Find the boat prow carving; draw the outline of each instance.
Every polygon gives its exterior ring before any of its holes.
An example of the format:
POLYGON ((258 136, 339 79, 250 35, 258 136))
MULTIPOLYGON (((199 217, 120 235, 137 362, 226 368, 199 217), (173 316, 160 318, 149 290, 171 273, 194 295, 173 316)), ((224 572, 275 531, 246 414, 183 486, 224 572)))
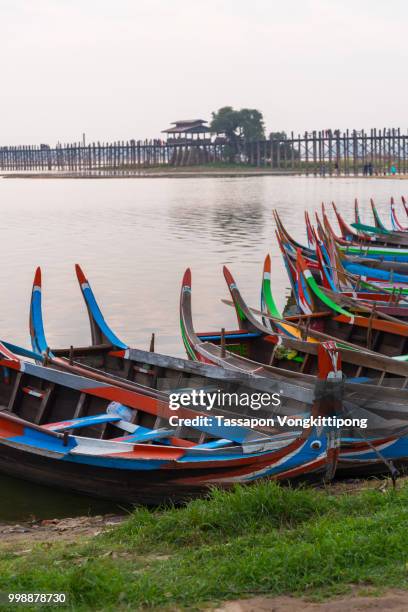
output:
POLYGON ((91 329, 92 345, 94 346, 104 344, 112 345, 112 347, 123 349, 127 349, 129 346, 120 340, 109 326, 104 317, 87 278, 79 264, 75 264, 75 268, 77 277, 84 300, 87 308, 91 329))
POLYGON ((40 354, 49 353, 49 346, 45 334, 43 322, 42 307, 42 279, 41 268, 37 266, 35 273, 32 288, 30 307, 30 313, 29 324, 31 340, 33 351, 40 354))

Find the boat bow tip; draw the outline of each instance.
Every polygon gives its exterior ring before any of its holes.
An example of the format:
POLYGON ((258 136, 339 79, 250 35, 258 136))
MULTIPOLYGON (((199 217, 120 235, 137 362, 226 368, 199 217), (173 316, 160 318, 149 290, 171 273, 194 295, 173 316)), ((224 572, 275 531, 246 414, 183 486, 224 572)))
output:
POLYGON ((37 287, 41 288, 42 280, 41 272, 41 268, 38 266, 36 269, 34 277, 33 286, 33 287, 37 287))
POLYGON ((223 267, 223 271, 224 277, 228 285, 230 286, 235 284, 234 278, 233 277, 227 266, 224 265, 223 267))
POLYGON ((75 264, 75 269, 78 281, 79 281, 80 285, 87 282, 87 280, 84 273, 79 264, 75 264))
POLYGON ((264 274, 270 274, 271 272, 271 259, 269 254, 267 254, 267 255, 264 262, 264 268, 263 270, 264 274))
POLYGON ((191 287, 192 282, 191 269, 189 268, 187 268, 183 276, 182 285, 185 286, 191 287))

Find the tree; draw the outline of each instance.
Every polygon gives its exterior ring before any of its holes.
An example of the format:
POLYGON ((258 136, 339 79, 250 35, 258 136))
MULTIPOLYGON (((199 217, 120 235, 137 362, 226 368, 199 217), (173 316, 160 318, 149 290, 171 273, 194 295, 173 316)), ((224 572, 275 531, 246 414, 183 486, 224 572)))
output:
POLYGON ((250 109, 244 108, 239 111, 239 121, 244 139, 248 142, 260 140, 265 137, 263 116, 261 112, 255 109, 250 109))
POLYGON ((230 158, 241 152, 241 145, 246 142, 256 141, 264 138, 264 127, 263 116, 261 112, 255 109, 244 108, 238 111, 233 109, 231 106, 221 107, 217 112, 212 112, 211 131, 219 133, 223 133, 231 149, 231 153, 230 158))
POLYGON ((210 127, 214 132, 220 133, 224 133, 228 140, 233 141, 237 134, 236 132, 238 128, 239 124, 239 112, 234 110, 231 106, 221 107, 217 112, 212 112, 212 119, 210 127))

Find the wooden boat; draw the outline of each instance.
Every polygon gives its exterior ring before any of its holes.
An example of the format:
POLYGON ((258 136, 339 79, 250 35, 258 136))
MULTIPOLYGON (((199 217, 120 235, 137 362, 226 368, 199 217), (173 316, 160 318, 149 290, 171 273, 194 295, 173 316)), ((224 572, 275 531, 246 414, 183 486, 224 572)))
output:
MULTIPOLYGON (((239 357, 260 364, 261 368, 273 366, 277 369, 315 375, 317 367, 317 338, 328 339, 319 332, 314 332, 316 339, 314 343, 273 333, 254 317, 243 299, 229 270, 224 265, 224 275, 235 307, 240 328, 220 334, 219 332, 206 332, 196 333, 193 328, 191 312, 191 271, 187 270, 183 278, 180 310, 182 334, 188 354, 201 361, 220 364, 230 360, 233 352, 235 359, 239 357), (224 350, 224 356, 213 349, 219 347, 224 350)), ((347 377, 367 380, 372 379, 380 384, 389 384, 398 388, 404 384, 408 376, 408 364, 373 352, 362 352, 360 347, 346 347, 346 343, 339 349, 342 356, 343 372, 347 377)))
MULTIPOLYGON (((181 302, 181 315, 182 333, 190 359, 198 358, 199 362, 181 360, 135 349, 124 349, 126 357, 112 346, 112 342, 118 343, 102 315, 88 281, 77 268, 77 273, 88 308, 91 323, 92 335, 96 344, 91 347, 70 349, 55 349, 48 353, 48 359, 52 367, 61 367, 60 358, 71 357, 72 365, 66 360, 63 367, 78 372, 86 364, 96 364, 109 373, 123 374, 116 360, 120 358, 125 365, 130 356, 137 357, 137 368, 144 364, 145 368, 165 359, 165 367, 171 366, 172 373, 170 378, 177 387, 191 388, 192 379, 178 378, 179 372, 188 373, 190 368, 195 375, 196 385, 223 384, 222 376, 216 381, 215 372, 224 372, 230 382, 240 381, 245 387, 272 392, 278 389, 282 391, 285 415, 296 415, 309 411, 314 397, 314 388, 319 379, 304 372, 286 371, 282 368, 254 362, 244 356, 247 352, 242 346, 238 349, 237 344, 259 334, 240 329, 225 334, 226 340, 225 353, 219 342, 221 337, 219 333, 207 335, 200 344, 201 352, 196 353, 192 346, 193 334, 191 316, 185 318, 186 311, 191 311, 188 288, 184 285, 181 302), (111 363, 109 352, 113 352, 115 360, 111 363), (212 381, 205 377, 212 373, 212 381), (106 362, 107 347, 109 347, 108 358, 106 362), (212 343, 218 341, 218 347, 212 343), (100 353, 102 349, 103 360, 100 353)), ((401 463, 408 454, 400 436, 391 436, 390 426, 385 423, 382 437, 375 439, 369 444, 362 438, 349 438, 344 448, 348 455, 340 463, 341 470, 351 471, 355 468, 364 473, 383 471, 385 465, 372 448, 387 446, 387 457, 401 463)), ((394 413, 401 413, 402 409, 392 389, 381 390, 386 393, 385 400, 378 399, 378 387, 354 383, 346 402, 349 410, 356 412, 362 406, 373 406, 381 416, 385 407, 393 406, 394 413), (377 399, 373 405, 373 394, 377 399)), ((45 339, 41 308, 41 281, 38 271, 34 284, 31 311, 31 327, 34 347, 46 349, 48 345, 45 339)), ((156 380, 147 378, 141 379, 139 370, 134 379, 150 386, 156 380)), ((235 416, 245 414, 242 407, 234 407, 235 416)), ((300 337, 302 331, 292 325, 293 321, 289 321, 293 329, 297 329, 300 337)), ((83 371, 87 375, 96 375, 87 369, 83 371)), ((122 385, 116 375, 115 382, 122 385)), ((315 342, 316 352, 318 346, 316 337, 315 342)), ((323 333, 320 341, 326 339, 323 333)), ((339 453, 342 458, 343 447, 339 453)), ((164 386, 169 390, 168 383, 164 386)))
POLYGON ((332 204, 342 235, 342 240, 347 243, 351 242, 358 245, 360 243, 376 244, 384 247, 391 246, 398 248, 408 246, 408 236, 402 232, 387 230, 382 223, 378 212, 372 199, 371 200, 371 205, 375 220, 375 225, 371 226, 356 222, 348 224, 333 201, 332 204))
MULTIPOLYGON (((359 214, 358 199, 355 200, 355 220, 352 226, 356 229, 366 231, 371 234, 389 236, 402 236, 404 233, 402 229, 394 227, 390 230, 383 221, 372 197, 370 200, 370 204, 374 220, 374 225, 368 225, 363 223, 359 214)), ((391 198, 391 222, 393 218, 392 214, 394 207, 393 198, 391 198)))
MULTIPOLYGON (((373 305, 381 318, 392 318, 397 320, 408 320, 408 302, 403 287, 385 287, 377 282, 368 280, 363 281, 360 276, 354 276, 344 268, 342 259, 334 246, 330 245, 325 249, 322 243, 316 242, 316 250, 319 275, 314 274, 314 280, 331 294, 335 294, 334 301, 343 300, 345 305, 346 301, 356 312, 362 311, 371 313, 373 305), (361 282, 365 285, 360 289, 361 282)), ((292 275, 299 256, 300 250, 293 265, 289 268, 292 275)), ((306 265, 310 268, 310 263, 300 254, 306 265)))
MULTIPOLYGON (((322 210, 324 224, 322 224, 316 212, 316 217, 320 239, 328 249, 331 244, 336 249, 344 267, 351 273, 360 276, 364 275, 376 282, 387 282, 391 284, 408 284, 408 265, 404 257, 399 260, 400 250, 394 249, 395 257, 390 256, 390 249, 383 251, 389 254, 385 256, 370 256, 373 248, 360 246, 360 251, 348 252, 348 246, 344 247, 346 242, 336 236, 323 205, 322 210)), ((300 248, 306 259, 316 260, 316 243, 319 239, 311 226, 308 214, 306 218, 307 230, 307 235, 313 234, 313 242, 308 248, 295 242, 286 230, 282 231, 283 223, 279 220, 278 230, 284 243, 290 245, 296 249, 300 248)))
MULTIPOLYGON (((372 418, 370 412, 370 433, 365 435, 355 430, 352 435, 342 434, 340 452, 337 473, 344 476, 369 475, 388 471, 395 476, 395 466, 405 469, 407 465, 408 449, 408 432, 396 436, 395 434, 407 417, 408 394, 404 391, 387 397, 383 396, 383 404, 382 408, 377 404, 372 391, 367 390, 367 395, 364 401, 361 396, 348 405, 347 399, 343 402, 352 414, 359 411, 360 406, 364 406, 370 410, 378 411, 386 421, 381 428, 374 430, 372 418), (391 422, 386 420, 392 415, 401 419, 391 422), (390 411, 387 416, 387 405, 390 411)), ((250 309, 252 313, 261 316, 265 326, 276 332, 291 335, 298 330, 293 325, 297 316, 283 317, 276 305, 271 289, 270 278, 270 258, 266 257, 261 291, 262 299, 261 311, 250 309)), ((326 308, 320 312, 311 313, 307 332, 311 338, 315 332, 314 327, 327 320, 330 310, 325 303, 326 308)), ((308 315, 301 314, 299 320, 308 321, 308 315)), ((335 330, 324 327, 325 331, 329 331, 336 336, 335 330)), ((361 343, 364 347, 364 339, 370 340, 370 336, 366 334, 361 343)), ((310 283, 316 283, 310 274, 310 283)), ((358 342, 358 336, 349 338, 358 342)))
MULTIPOLYGON (((402 223, 398 217, 395 203, 394 198, 391 198, 390 205, 391 224, 394 230, 396 230, 406 232, 408 231, 408 227, 407 227, 402 223)), ((402 198, 403 202, 404 204, 404 198, 402 198)))
MULTIPOLYGON (((299 250, 298 249, 296 281, 297 285, 296 296, 300 312, 306 315, 321 315, 308 320, 308 334, 313 337, 313 331, 321 331, 341 341, 346 341, 388 356, 400 358, 408 353, 408 324, 384 313, 384 309, 378 312, 372 304, 344 296, 333 291, 329 288, 319 286, 313 276, 299 250)), ((274 317, 278 314, 272 292, 270 281, 270 260, 267 256, 264 266, 262 288, 262 298, 263 310, 274 317)), ((278 333, 291 333, 286 324, 271 323, 278 333)))
MULTIPOLYGON (((329 245, 327 249, 316 236, 315 243, 315 250, 317 261, 305 260, 299 248, 294 255, 294 249, 283 244, 283 239, 278 235, 278 241, 287 273, 292 287, 292 294, 297 306, 297 312, 309 315, 312 311, 317 312, 317 307, 307 289, 307 282, 299 283, 299 273, 297 261, 300 253, 311 275, 311 279, 318 286, 318 290, 328 293, 332 296, 330 303, 334 300, 338 302, 343 300, 343 307, 347 303, 357 312, 371 312, 371 305, 375 305, 377 316, 384 318, 392 317, 396 322, 408 320, 408 302, 400 290, 387 292, 380 286, 365 282, 366 287, 360 288, 361 279, 348 275, 337 252, 334 256, 329 245)), ((266 306, 270 313, 279 318, 271 298, 266 306)), ((264 262, 264 275, 270 276, 270 260, 269 255, 264 262)), ((330 310, 320 303, 321 309, 327 315, 330 310)), ((270 287, 267 283, 265 289, 270 292, 270 287)), ((294 314, 292 306, 289 314, 294 314)))
MULTIPOLYGON (((379 263, 384 262, 408 262, 408 249, 398 246, 392 246, 388 247, 373 243, 372 241, 365 241, 360 238, 358 242, 351 242, 336 234, 328 218, 324 204, 322 204, 322 213, 323 223, 319 220, 319 216, 316 212, 317 231, 320 238, 323 242, 327 242, 327 236, 331 237, 346 260, 350 256, 377 260, 379 263)), ((289 242, 293 241, 285 229, 285 236, 289 242)), ((313 258, 313 249, 309 249, 308 254, 313 258)), ((278 229, 281 230, 283 226, 281 220, 278 229)), ((303 249, 308 249, 302 245, 298 245, 303 249)))
MULTIPOLYGON (((244 380, 243 384, 257 390, 261 389, 270 392, 280 390, 283 395, 285 415, 297 415, 310 411, 314 396, 314 387, 319 383, 317 378, 304 373, 297 373, 266 365, 260 365, 238 355, 229 353, 223 356, 223 348, 208 344, 211 357, 206 361, 220 364, 232 377, 244 380), (252 387, 248 380, 253 382, 252 387)), ((347 391, 346 406, 354 413, 368 414, 364 407, 368 405, 373 406, 378 412, 378 417, 381 427, 373 426, 371 434, 378 436, 369 444, 357 436, 357 441, 349 431, 348 452, 353 452, 356 458, 355 465, 369 473, 383 469, 384 465, 382 459, 371 449, 377 445, 384 446, 383 440, 388 436, 387 448, 388 456, 399 462, 404 461, 403 448, 400 434, 396 435, 394 425, 391 432, 389 422, 382 415, 391 404, 395 413, 400 415, 402 411, 399 396, 395 398, 395 391, 391 389, 382 389, 386 399, 379 399, 378 387, 353 383, 351 392, 347 391), (374 452, 375 460, 368 459, 371 452, 374 452)), ((102 372, 89 372, 89 356, 93 352, 75 349, 70 356, 72 364, 65 359, 64 368, 69 367, 73 371, 80 372, 80 368, 87 366, 84 373, 121 386, 131 388, 135 383, 125 382, 116 375, 112 382, 112 374, 106 375, 102 372), (84 360, 77 366, 77 360, 84 360)), ((41 309, 41 280, 37 273, 34 285, 31 313, 31 324, 33 336, 33 345, 37 346, 39 341, 46 350, 47 344, 44 334, 41 309)), ((87 297, 91 323, 94 328, 93 335, 97 341, 101 326, 108 333, 105 327, 106 323, 101 314, 89 285, 88 281, 79 275, 83 291, 87 297), (98 312, 100 317, 94 317, 98 312), (98 318, 99 326, 95 324, 98 318)), ((61 357, 55 357, 49 351, 47 359, 52 367, 61 367, 61 357)), ((197 374, 200 368, 206 368, 210 371, 220 369, 205 363, 191 363, 197 374)), ((137 351, 139 359, 155 360, 157 356, 153 353, 137 351)), ((352 470, 353 462, 347 458, 345 469, 352 470)), ((52 351, 69 357, 70 350, 52 351)), ((180 359, 184 371, 188 371, 188 366, 180 359)), ((200 386, 206 381, 202 378, 198 377, 200 386)), ((97 355, 99 349, 97 344, 93 349, 97 355)), ((111 371, 119 371, 115 361, 115 367, 111 371)), ((186 381, 185 386, 191 385, 191 381, 186 381)), ((239 406, 240 416, 244 410, 239 406)), ((141 392, 147 392, 145 386, 141 392)), ((239 408, 235 408, 235 417, 239 408)), ((173 376, 173 380, 181 381, 173 376)), ((248 333, 243 330, 242 335, 248 333)), ((110 343, 110 350, 114 349, 110 343)), ((126 356, 119 359, 126 360, 126 356)))
POLYGON ((326 229, 330 233, 342 252, 348 255, 358 255, 362 257, 369 257, 375 259, 381 259, 391 261, 408 261, 407 235, 398 236, 384 235, 371 235, 367 233, 361 232, 354 228, 346 222, 333 202, 333 206, 342 235, 338 236, 329 222, 327 216, 324 206, 322 206, 322 211, 326 229))
MULTIPOLYGON (((406 322, 408 318, 408 302, 403 295, 404 290, 400 287, 395 291, 381 293, 382 287, 375 285, 362 291, 358 288, 360 277, 351 277, 344 268, 342 259, 336 247, 329 238, 325 246, 314 233, 313 243, 317 261, 306 260, 299 247, 294 256, 294 248, 283 244, 284 237, 277 236, 287 272, 291 283, 293 296, 296 301, 298 312, 305 315, 321 313, 320 318, 309 322, 311 328, 322 330, 338 338, 347 339, 355 344, 366 347, 368 342, 374 341, 375 350, 383 354, 394 355, 405 354, 405 346, 406 322), (377 321, 373 328, 372 324, 374 319, 382 319, 381 323, 377 321)), ((276 309, 272 306, 273 296, 267 299, 263 298, 264 305, 262 309, 277 317, 276 309)), ((271 261, 267 257, 264 267, 264 276, 269 274, 271 261)), ((263 292, 271 292, 270 283, 263 281, 263 292)))
POLYGON ((361 255, 348 255, 344 253, 336 241, 331 229, 326 215, 324 213, 324 220, 327 233, 323 235, 324 241, 327 248, 327 252, 332 265, 338 269, 345 271, 351 282, 353 277, 355 279, 360 279, 364 284, 371 283, 378 287, 382 287, 386 292, 395 292, 397 289, 401 295, 408 293, 408 273, 405 261, 384 260, 369 256, 365 252, 361 255))
MULTIPOLYGON (((321 477, 332 477, 338 456, 336 432, 323 427, 272 436, 241 425, 229 426, 223 417, 210 417, 190 407, 180 407, 177 413, 178 419, 191 419, 179 428, 172 426, 174 415, 166 396, 158 392, 150 395, 134 386, 132 390, 32 363, 17 355, 18 347, 0 342, 0 472, 51 486, 126 503, 158 504, 168 500, 181 501, 204 492, 211 486, 229 487, 238 482, 245 483, 264 477, 282 479, 321 477)), ((321 383, 336 374, 339 363, 334 345, 321 348, 321 383)), ((313 401, 312 415, 332 414, 336 406, 329 391, 313 401)), ((40 355, 22 349, 21 353, 39 361, 40 355)))
MULTIPOLYGON (((366 433, 354 429, 347 434, 343 431, 338 468, 345 473, 371 474, 384 471, 384 466, 393 473, 394 467, 387 462, 392 459, 397 465, 406 465, 408 456, 408 439, 407 420, 408 390, 407 365, 369 352, 354 352, 355 364, 346 364, 343 358, 349 358, 348 350, 339 348, 339 352, 342 356, 342 371, 349 370, 349 377, 345 380, 343 406, 347 414, 355 416, 364 414, 368 418, 369 426, 366 433), (386 362, 393 370, 396 363, 403 366, 399 373, 402 379, 388 377, 386 362), (379 368, 385 367, 379 377, 371 380, 366 375, 374 365, 379 368), (350 374, 358 375, 351 379, 350 374)), ((307 344, 310 352, 300 352, 301 341, 272 334, 254 318, 241 296, 232 275, 224 269, 239 321, 239 329, 221 334, 210 332, 202 333, 194 331, 191 307, 191 270, 186 270, 183 279, 180 306, 182 335, 189 357, 206 363, 215 363, 227 368, 250 367, 258 371, 261 376, 267 376, 282 369, 290 368, 296 380, 315 380, 314 376, 305 372, 313 372, 313 349, 319 344, 303 343, 303 349, 307 344)), ((293 325, 291 319, 288 324, 293 325)))
MULTIPOLYGON (((237 354, 227 352, 222 346, 216 346, 207 340, 207 356, 198 363, 191 363, 197 374, 200 367, 205 367, 210 371, 220 369, 206 364, 213 363, 218 364, 236 378, 248 378, 254 385, 250 388, 272 392, 279 389, 283 392, 286 415, 299 414, 310 409, 314 395, 314 388, 318 381, 315 376, 300 372, 288 371, 277 367, 259 364, 237 354)), ((369 444, 363 439, 353 436, 351 431, 347 449, 356 456, 355 465, 369 473, 383 469, 383 461, 372 448, 385 446, 383 440, 387 438, 387 452, 389 457, 400 462, 405 460, 400 434, 396 435, 396 427, 388 423, 382 414, 392 405, 394 414, 403 414, 404 399, 401 403, 400 392, 387 388, 381 389, 382 400, 377 386, 353 383, 347 393, 346 406, 354 413, 367 412, 364 407, 373 406, 380 416, 381 428, 372 426, 373 441, 369 444), (373 451, 375 456, 374 460, 368 458, 373 451)), ((34 347, 39 341, 47 349, 42 322, 41 303, 41 280, 37 274, 34 284, 31 313, 31 323, 34 347)), ((106 324, 86 279, 79 274, 81 288, 88 305, 93 335, 97 342, 101 327, 107 333, 106 324)), ((77 361, 83 360, 79 367, 84 367, 89 361, 89 356, 95 349, 95 356, 100 350, 101 343, 87 350, 77 349, 71 351, 72 366, 65 358, 65 367, 78 368, 77 361)), ((153 363, 157 356, 153 353, 135 351, 140 360, 147 359, 153 363)), ((124 356, 116 357, 116 351, 105 335, 103 350, 115 351, 115 359, 127 360, 124 356)), ((60 367, 60 357, 53 357, 49 351, 48 356, 52 367, 60 367)), ((249 333, 244 330, 238 330, 236 339, 230 337, 230 341, 242 340, 249 333)), ((124 360, 119 368, 115 360, 113 369, 111 364, 109 370, 119 372, 123 367, 124 360)), ((69 349, 52 352, 67 357, 71 354, 69 349)), ((184 330, 184 338, 192 336, 188 326, 184 330)), ((130 384, 115 377, 115 385, 130 384)), ((347 460, 345 469, 352 470, 352 460, 347 460)), ((183 370, 188 372, 188 366, 180 359, 183 370)), ((100 372, 92 372, 94 376, 107 376, 100 372)), ((182 303, 185 311, 186 304, 182 294, 182 303)), ((130 353, 135 349, 121 349, 130 353)), ((194 358, 194 352, 189 352, 190 358, 194 358)), ((89 365, 84 374, 89 375, 89 365)), ((108 380, 113 376, 109 373, 108 380)), ((249 384, 246 380, 245 387, 249 384)))
MULTIPOLYGON (((148 390, 160 391, 168 393, 178 389, 188 390, 197 389, 220 389, 228 392, 251 391, 273 393, 279 392, 287 415, 296 414, 309 410, 312 404, 315 379, 311 380, 306 376, 294 380, 293 373, 265 366, 262 373, 259 368, 259 364, 254 365, 242 359, 234 366, 231 362, 226 369, 222 361, 218 367, 213 362, 201 363, 148 351, 128 347, 111 329, 104 318, 88 280, 78 264, 76 271, 82 294, 87 307, 91 329, 92 342, 91 346, 50 349, 44 330, 42 310, 42 289, 41 270, 37 268, 33 283, 30 310, 30 333, 33 350, 38 354, 45 355, 45 362, 63 370, 105 382, 112 381, 117 385, 126 385, 134 383, 148 390)), ((242 415, 250 414, 240 406, 235 409, 242 415)))
MULTIPOLYGON (((390 198, 390 211, 391 229, 388 228, 382 218, 372 198, 370 200, 370 204, 374 220, 374 226, 370 227, 369 231, 372 233, 389 234, 390 232, 394 235, 403 235, 408 230, 399 220, 397 214, 396 205, 393 197, 390 198)), ((362 220, 360 215, 358 199, 355 199, 354 210, 355 208, 355 221, 353 225, 356 229, 363 226, 362 220)))
MULTIPOLYGON (((356 415, 368 417, 369 425, 368 431, 364 432, 354 429, 349 433, 343 430, 340 442, 340 451, 336 473, 340 476, 366 476, 389 473, 394 479, 397 474, 396 468, 406 470, 408 463, 408 447, 407 410, 408 394, 406 390, 399 392, 389 389, 380 389, 381 399, 378 395, 378 387, 366 386, 353 383, 345 384, 344 414, 348 416, 356 415), (350 393, 349 387, 354 389, 350 393)), ((251 308, 251 312, 262 317, 264 321, 272 320, 278 330, 282 324, 290 326, 295 317, 280 319, 267 315, 265 311, 251 308)), ((234 303, 225 300, 229 305, 234 303)))
MULTIPOLYGON (((82 270, 77 265, 77 275, 88 310, 94 344, 89 347, 50 350, 45 336, 42 313, 42 299, 41 272, 37 269, 33 285, 30 313, 30 327, 33 349, 45 355, 44 361, 49 366, 131 390, 136 386, 138 391, 149 394, 158 390, 166 394, 182 389, 184 392, 203 389, 210 390, 219 390, 241 398, 243 393, 248 394, 264 392, 269 394, 278 393, 281 399, 281 407, 272 409, 272 416, 277 414, 289 416, 310 413, 314 400, 314 389, 317 378, 298 374, 295 381, 293 372, 287 372, 265 366, 263 375, 259 368, 259 364, 254 365, 245 360, 239 360, 235 366, 230 362, 227 369, 222 362, 219 366, 194 362, 131 348, 121 349, 114 345, 126 346, 109 327, 104 319, 88 281, 84 276, 82 270)), ((250 406, 239 400, 231 403, 228 410, 216 403, 212 412, 229 418, 254 416, 250 406)), ((260 408, 256 414, 267 420, 271 415, 271 409, 260 408)), ((271 435, 280 431, 267 426, 266 432, 271 435)))
MULTIPOLYGON (((41 270, 37 268, 33 283, 30 310, 30 331, 32 347, 35 353, 45 356, 45 362, 56 368, 105 382, 113 381, 115 385, 123 386, 127 389, 137 385, 139 390, 168 393, 179 390, 208 389, 219 389, 232 394, 241 392, 262 391, 269 393, 280 392, 287 414, 296 414, 309 410, 313 402, 313 390, 315 382, 307 377, 294 381, 291 373, 286 373, 272 368, 266 377, 260 375, 259 369, 246 362, 241 362, 235 367, 225 368, 223 363, 217 366, 155 353, 152 349, 148 351, 128 347, 113 331, 106 322, 89 282, 78 264, 76 271, 82 295, 86 304, 90 322, 92 342, 91 346, 50 349, 44 329, 42 309, 42 289, 41 270)), ((237 410, 241 415, 250 414, 241 405, 237 410)))
MULTIPOLYGON (((407 265, 399 261, 395 262, 392 256, 387 260, 383 261, 370 254, 371 252, 365 247, 358 253, 348 255, 341 247, 336 239, 326 214, 323 208, 324 229, 317 215, 319 237, 329 258, 326 263, 343 283, 337 289, 342 290, 349 290, 358 282, 360 292, 382 292, 386 297, 398 290, 399 294, 403 295, 408 293, 408 270, 400 267, 407 265)), ((313 248, 302 245, 293 239, 283 225, 276 212, 275 215, 278 239, 283 255, 295 261, 299 248, 316 278, 319 278, 320 273, 316 243, 320 240, 316 236, 313 242, 313 248)))

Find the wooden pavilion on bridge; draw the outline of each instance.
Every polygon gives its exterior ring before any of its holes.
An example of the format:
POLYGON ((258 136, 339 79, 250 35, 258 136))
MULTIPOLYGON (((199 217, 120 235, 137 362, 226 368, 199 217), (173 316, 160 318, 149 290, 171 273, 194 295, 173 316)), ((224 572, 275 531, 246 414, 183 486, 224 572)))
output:
POLYGON ((189 119, 172 122, 171 127, 161 131, 167 135, 167 140, 166 144, 172 151, 169 158, 170 165, 191 165, 207 163, 212 160, 213 156, 209 152, 208 147, 212 144, 211 135, 211 130, 206 121, 201 119, 189 119))
POLYGON ((181 120, 172 122, 171 127, 161 131, 167 135, 167 144, 172 145, 207 144, 211 144, 211 131, 207 124, 207 121, 200 119, 193 119, 189 120, 181 120))

